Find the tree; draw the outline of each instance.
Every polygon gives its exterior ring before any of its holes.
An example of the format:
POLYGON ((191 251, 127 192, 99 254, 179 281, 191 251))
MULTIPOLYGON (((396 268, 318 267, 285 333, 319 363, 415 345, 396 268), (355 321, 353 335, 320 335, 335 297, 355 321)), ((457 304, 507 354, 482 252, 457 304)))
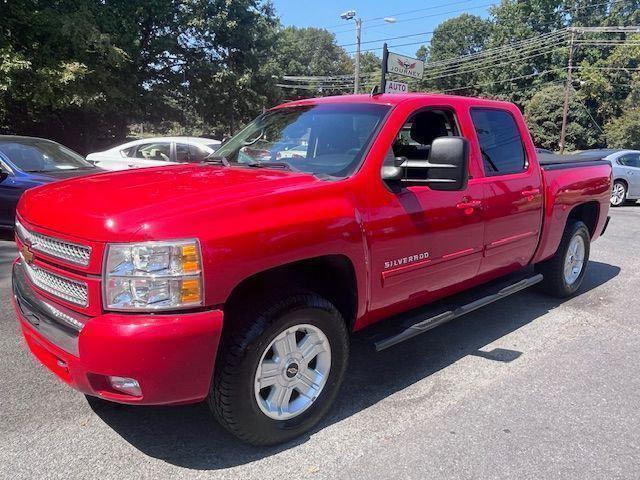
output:
MULTIPOLYGON (((445 91, 452 88, 476 84, 481 76, 472 68, 452 73, 450 64, 437 64, 449 59, 478 53, 484 49, 490 37, 492 25, 490 21, 477 16, 464 13, 457 17, 447 20, 439 25, 434 31, 429 47, 422 47, 417 53, 418 58, 422 58, 433 64, 429 69, 422 83, 422 88, 441 90, 445 91)), ((466 88, 455 92, 462 94, 475 92, 474 88, 466 88)))
MULTIPOLYGON (((553 150, 557 149, 559 144, 564 98, 564 87, 560 85, 549 85, 536 92, 526 106, 525 114, 534 142, 536 146, 553 150)), ((593 121, 579 97, 579 93, 573 92, 570 97, 568 121, 566 140, 566 149, 571 150, 593 148, 599 146, 602 140, 600 131, 593 121)))
MULTIPOLYGON (((352 75, 354 71, 353 62, 344 49, 337 45, 334 34, 324 29, 287 27, 279 31, 273 62, 280 75, 305 76, 329 76, 352 75)), ((284 94, 290 97, 303 97, 344 93, 344 85, 350 80, 336 80, 334 81, 323 81, 324 88, 320 89, 318 82, 305 81, 297 82, 302 87, 297 89, 288 89, 284 94), (335 88, 327 87, 327 84, 334 84, 335 88)))
POLYGON ((620 116, 612 120, 605 125, 605 129, 608 146, 613 148, 632 149, 640 149, 640 108, 634 108, 626 111, 620 116))
POLYGON ((366 93, 370 92, 375 86, 380 84, 381 74, 381 58, 377 56, 374 52, 370 51, 361 54, 360 65, 360 69, 362 77, 361 82, 362 91, 366 93))
POLYGON ((258 113, 276 97, 275 83, 269 70, 278 24, 271 4, 260 0, 92 0, 13 0, 3 3, 3 12, 0 16, 0 71, 7 74, 1 81, 1 110, 3 131, 43 136, 58 140, 83 152, 125 138, 130 123, 138 121, 157 123, 169 121, 198 125, 201 130, 230 131, 258 113))

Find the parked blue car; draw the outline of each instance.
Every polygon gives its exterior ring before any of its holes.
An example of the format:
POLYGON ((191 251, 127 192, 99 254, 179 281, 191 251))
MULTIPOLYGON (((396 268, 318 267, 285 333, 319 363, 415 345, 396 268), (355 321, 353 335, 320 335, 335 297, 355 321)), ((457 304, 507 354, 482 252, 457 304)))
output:
POLYGON ((62 179, 95 173, 102 171, 87 161, 77 153, 55 142, 40 138, 17 136, 6 136, 0 135, 0 230, 12 230, 14 225, 16 205, 23 192, 30 188, 62 179))

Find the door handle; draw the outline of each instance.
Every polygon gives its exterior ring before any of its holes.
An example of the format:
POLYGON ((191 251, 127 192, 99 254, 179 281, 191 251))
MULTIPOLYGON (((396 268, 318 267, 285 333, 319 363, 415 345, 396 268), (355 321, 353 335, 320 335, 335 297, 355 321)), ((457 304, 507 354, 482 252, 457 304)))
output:
POLYGON ((471 209, 471 210, 482 207, 482 201, 478 200, 467 200, 469 201, 464 201, 457 204, 456 207, 461 210, 466 210, 471 209))
POLYGON ((530 189, 524 190, 521 192, 522 196, 526 196, 527 197, 537 195, 540 193, 540 189, 538 188, 533 188, 535 189, 530 189))

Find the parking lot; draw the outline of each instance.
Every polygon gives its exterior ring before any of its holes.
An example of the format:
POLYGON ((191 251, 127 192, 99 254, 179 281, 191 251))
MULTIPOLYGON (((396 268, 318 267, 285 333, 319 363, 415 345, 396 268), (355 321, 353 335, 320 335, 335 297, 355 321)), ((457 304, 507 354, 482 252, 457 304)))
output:
POLYGON ((435 478, 638 478, 640 474, 640 339, 638 282, 640 278, 640 205, 614 209, 607 234, 593 245, 588 275, 577 297, 561 302, 529 290, 376 355, 365 335, 355 336, 348 376, 337 402, 328 417, 309 436, 276 448, 254 448, 240 443, 213 423, 205 406, 161 407, 90 406, 84 396, 66 387, 30 356, 20 335, 10 300, 10 266, 16 251, 12 242, 0 241, 0 352, 0 478, 217 478, 435 478))

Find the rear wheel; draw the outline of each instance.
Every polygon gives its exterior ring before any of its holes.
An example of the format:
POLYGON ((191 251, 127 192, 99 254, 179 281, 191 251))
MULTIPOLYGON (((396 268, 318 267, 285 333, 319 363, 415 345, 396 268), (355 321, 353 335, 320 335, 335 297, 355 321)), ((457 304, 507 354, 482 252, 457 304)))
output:
POLYGON ((627 196, 627 188, 625 183, 621 181, 615 181, 612 187, 611 196, 610 202, 612 206, 617 207, 622 205, 625 203, 627 196))
POLYGON ((346 368, 349 348, 347 327, 338 310, 327 300, 311 292, 302 292, 286 297, 273 297, 259 306, 249 308, 238 318, 229 319, 235 324, 225 337, 217 363, 215 376, 208 402, 217 420, 229 431, 244 441, 257 445, 266 445, 280 443, 300 435, 315 425, 329 409, 336 396, 346 368))
POLYGON ((590 232, 584 223, 580 221, 572 221, 566 228, 559 247, 555 255, 550 259, 537 265, 536 269, 543 274, 544 278, 540 285, 544 292, 557 297, 568 297, 577 291, 583 280, 589 258, 590 248, 590 232))

